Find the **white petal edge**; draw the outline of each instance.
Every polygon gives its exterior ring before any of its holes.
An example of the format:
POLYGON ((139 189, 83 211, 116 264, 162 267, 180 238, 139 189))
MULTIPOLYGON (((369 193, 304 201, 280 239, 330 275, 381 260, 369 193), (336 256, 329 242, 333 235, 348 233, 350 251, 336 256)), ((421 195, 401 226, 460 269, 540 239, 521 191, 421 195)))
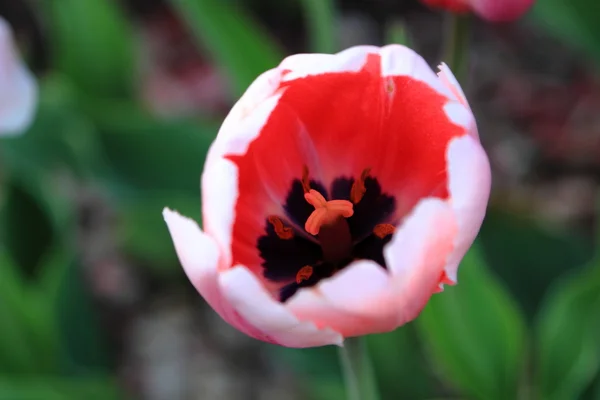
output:
POLYGON ((471 111, 468 107, 461 103, 457 101, 448 101, 443 108, 448 118, 451 122, 455 124, 463 127, 468 132, 478 138, 478 135, 475 120, 473 115, 471 111))
POLYGON ((248 88, 232 108, 221 125, 216 140, 211 149, 212 156, 221 156, 228 153, 241 154, 245 152, 249 144, 258 134, 259 130, 255 129, 249 129, 250 127, 259 128, 263 125, 271 111, 277 103, 277 99, 271 100, 267 106, 263 106, 263 102, 275 95, 280 83, 281 73, 279 69, 275 68, 267 71, 260 75, 248 88), (256 112, 260 113, 258 117, 254 116, 256 112), (261 109, 257 110, 260 105, 261 109))
MULTIPOLYGON (((230 155, 243 154, 247 149, 249 145, 259 134, 279 100, 280 95, 268 95, 267 90, 259 93, 267 98, 259 104, 253 104, 243 96, 240 102, 249 104, 243 107, 251 107, 253 112, 239 114, 239 118, 226 120, 208 154, 201 180, 204 228, 218 243, 226 258, 226 262, 231 263, 231 239, 233 224, 235 216, 235 206, 238 195, 238 173, 236 165, 223 156, 230 155)), ((231 112, 237 114, 237 104, 231 112)))
POLYGON ((431 295, 436 291, 439 280, 451 252, 457 229, 454 212, 448 203, 442 200, 430 198, 422 200, 399 228, 392 240, 384 249, 384 254, 388 267, 388 272, 372 261, 356 261, 334 276, 323 280, 315 288, 305 288, 298 291, 286 304, 300 319, 318 321, 321 326, 328 326, 339 331, 345 336, 351 336, 390 331, 416 317, 431 295))
POLYGON ((454 98, 462 103, 468 107, 469 105, 466 97, 463 91, 461 86, 454 75, 449 67, 445 63, 441 63, 438 67, 439 70, 437 74, 442 83, 452 91, 454 98))
POLYGON ((0 65, 0 135, 13 136, 20 134, 28 127, 34 117, 38 95, 38 91, 37 84, 34 77, 25 66, 17 57, 16 49, 14 47, 11 31, 7 23, 0 17, 0 65))
POLYGON ((381 61, 381 72, 382 76, 408 76, 425 83, 436 91, 449 99, 453 98, 451 91, 440 81, 434 72, 424 59, 417 53, 413 50, 403 45, 394 44, 385 46, 380 49, 381 61))
POLYGON ((468 135, 452 139, 449 144, 447 154, 450 203, 455 213, 458 222, 459 232, 454 244, 455 248, 448 261, 446 272, 449 279, 456 282, 458 265, 477 236, 486 212, 491 186, 491 172, 488 157, 478 140, 468 135))
POLYGON ((354 46, 336 54, 299 54, 290 56, 283 60, 279 67, 282 70, 288 70, 281 81, 289 81, 313 75, 336 72, 358 72, 365 64, 369 54, 377 54, 381 56, 381 76, 408 76, 425 83, 441 94, 449 98, 453 98, 451 91, 441 83, 431 68, 421 56, 406 46, 393 44, 382 47, 370 46, 354 46))
POLYGON ((457 221, 454 212, 448 202, 435 198, 427 198, 420 201, 395 234, 392 240, 384 249, 384 256, 393 280, 393 291, 396 297, 398 326, 415 319, 433 293, 437 290, 439 281, 447 261, 453 250, 453 244, 458 233, 457 221))
POLYGON ((236 266, 220 274, 219 281, 222 292, 231 305, 245 321, 267 335, 274 342, 283 346, 299 348, 321 346, 331 344, 341 346, 344 338, 337 332, 328 328, 319 329, 310 321, 300 321, 281 303, 273 299, 254 275, 246 268, 242 266, 236 266))
POLYGON ((163 217, 167 225, 173 241, 178 258, 187 276, 196 289, 215 311, 230 323, 232 319, 227 317, 231 312, 223 301, 218 284, 218 274, 220 253, 216 242, 201 230, 195 221, 165 207, 163 211, 163 217))
POLYGON ((335 54, 298 54, 287 57, 281 63, 279 69, 289 71, 284 76, 283 81, 289 81, 306 77, 307 76, 338 72, 356 72, 362 69, 365 64, 369 54, 378 54, 380 49, 375 46, 354 46, 335 54))
POLYGON ((468 101, 459 83, 448 66, 444 62, 438 66, 439 70, 438 75, 440 82, 452 92, 452 97, 453 101, 448 102, 444 107, 444 110, 449 119, 454 123, 463 127, 468 131, 470 135, 479 140, 477 125, 468 101))

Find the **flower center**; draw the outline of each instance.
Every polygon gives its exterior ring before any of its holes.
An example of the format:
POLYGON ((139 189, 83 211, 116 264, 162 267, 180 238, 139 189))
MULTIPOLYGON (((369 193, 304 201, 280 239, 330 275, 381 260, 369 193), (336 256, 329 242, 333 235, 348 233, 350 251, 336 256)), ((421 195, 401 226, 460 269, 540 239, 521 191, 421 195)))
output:
POLYGON ((301 178, 292 180, 284 205, 282 214, 266 216, 264 235, 258 237, 257 248, 262 259, 263 275, 269 281, 282 284, 278 289, 280 301, 284 302, 300 288, 314 286, 321 280, 332 276, 356 260, 371 260, 386 269, 386 263, 383 253, 384 246, 390 241, 397 222, 395 215, 396 201, 394 197, 384 193, 376 177, 370 175, 370 168, 364 169, 359 176, 341 176, 334 178, 327 188, 318 180, 310 179, 308 168, 304 166, 301 178))
MULTIPOLYGON (((350 193, 350 200, 326 200, 320 192, 311 188, 308 173, 308 168, 304 166, 302 185, 305 192, 304 197, 307 202, 315 208, 306 221, 305 230, 312 235, 317 236, 323 255, 323 261, 336 265, 352 259, 353 242, 350 228, 346 219, 354 215, 354 204, 359 203, 363 197, 366 191, 364 182, 370 172, 369 168, 365 169, 358 180, 353 183, 350 193)), ((312 266, 306 266, 298 271, 296 278, 297 284, 312 277, 313 270, 312 266)), ((376 229, 385 235, 393 233, 393 226, 389 224, 389 227, 376 229)))
POLYGON ((346 200, 336 200, 326 201, 320 193, 312 189, 305 195, 306 201, 316 208, 306 221, 305 230, 309 233, 318 237, 319 243, 322 249, 324 261, 336 264, 351 257, 352 247, 352 238, 346 218, 351 217, 354 212, 352 203, 346 200))

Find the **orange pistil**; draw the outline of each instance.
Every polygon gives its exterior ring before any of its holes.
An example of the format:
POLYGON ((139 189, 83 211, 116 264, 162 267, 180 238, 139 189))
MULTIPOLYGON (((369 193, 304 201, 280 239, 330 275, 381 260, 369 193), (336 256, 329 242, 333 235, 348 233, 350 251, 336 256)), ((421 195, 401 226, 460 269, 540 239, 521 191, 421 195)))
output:
POLYGON ((342 217, 347 218, 352 216, 354 212, 352 203, 346 200, 335 200, 327 201, 322 194, 315 190, 311 189, 304 196, 308 203, 315 207, 315 209, 305 223, 305 230, 312 235, 317 235, 322 225, 329 225, 335 222, 338 218, 342 217))
POLYGON ((279 217, 275 216, 269 216, 268 221, 273 227, 276 234, 279 238, 286 240, 293 238, 293 232, 291 228, 285 227, 283 223, 279 217))
POLYGON ((307 193, 311 190, 310 186, 309 171, 307 166, 304 166, 303 169, 302 178, 301 182, 305 193, 307 193))
POLYGON ((351 188, 350 199, 354 205, 355 204, 359 203, 362 199, 366 191, 365 181, 368 176, 370 172, 370 168, 366 168, 361 174, 360 178, 354 182, 351 188))
POLYGON ((394 233, 396 229, 393 225, 389 224, 379 224, 374 227, 373 232, 376 236, 382 239, 389 235, 394 233))
POLYGON ((296 276, 296 283, 299 284, 303 281, 307 280, 312 276, 313 272, 313 267, 309 266, 303 266, 298 272, 296 276))

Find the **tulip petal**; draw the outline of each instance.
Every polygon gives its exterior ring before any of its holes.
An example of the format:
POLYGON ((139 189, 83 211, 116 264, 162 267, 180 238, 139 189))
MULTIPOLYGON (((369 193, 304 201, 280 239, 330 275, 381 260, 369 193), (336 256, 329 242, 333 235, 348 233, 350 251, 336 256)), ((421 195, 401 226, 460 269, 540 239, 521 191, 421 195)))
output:
POLYGON ((448 203, 438 199, 429 198, 421 201, 411 214, 406 219, 384 251, 389 269, 388 273, 378 265, 370 261, 356 261, 331 278, 322 280, 315 288, 302 289, 286 304, 300 319, 314 321, 319 327, 329 327, 347 336, 354 336, 372 333, 390 331, 416 317, 432 294, 436 291, 448 257, 452 250, 457 228, 453 210, 448 203))
POLYGON ((431 88, 448 98, 453 98, 452 94, 447 87, 440 82, 436 75, 424 59, 417 53, 413 50, 403 45, 394 44, 385 46, 380 49, 381 61, 381 74, 383 77, 392 76, 406 76, 426 84, 431 88))
POLYGON ((237 266, 220 274, 219 279, 220 286, 224 295, 231 305, 247 325, 237 327, 252 336, 265 341, 290 347, 311 347, 331 344, 342 345, 343 337, 336 331, 326 328, 318 329, 313 322, 301 322, 282 304, 275 300, 265 289, 256 276, 243 266, 237 266))
POLYGON ((460 85, 449 67, 443 62, 439 67, 438 77, 442 84, 448 88, 452 94, 452 98, 457 101, 449 101, 444 107, 444 109, 449 119, 454 123, 463 127, 475 138, 479 139, 477 125, 466 97, 460 85))
POLYGON ((420 312, 433 293, 438 291, 438 285, 443 274, 447 261, 453 250, 455 240, 459 233, 455 214, 448 203, 439 199, 429 198, 420 201, 411 214, 406 219, 384 251, 385 258, 394 281, 393 290, 396 295, 396 306, 399 311, 397 324, 401 325, 415 318, 420 312))
POLYGON ((189 279, 200 294, 209 304, 216 311, 226 320, 231 323, 231 312, 223 301, 218 284, 217 277, 219 267, 219 248, 213 239, 202 231, 195 221, 165 207, 163 211, 163 216, 168 227, 179 259, 189 279))
POLYGON ((448 88, 452 94, 455 99, 459 101, 466 106, 469 107, 469 105, 465 95, 459 83, 454 75, 450 69, 445 63, 441 63, 438 67, 439 69, 438 76, 444 86, 448 88))
POLYGON ((380 265, 368 260, 361 260, 353 263, 332 277, 322 280, 316 287, 300 289, 285 305, 301 320, 313 321, 318 327, 329 327, 339 332, 346 337, 357 336, 372 333, 391 331, 398 326, 395 316, 396 310, 391 295, 391 283, 390 276, 380 265))
MULTIPOLYGON (((275 69, 264 73, 252 84, 231 111, 220 129, 217 137, 209 151, 202 176, 203 208, 204 228, 217 242, 224 252, 225 264, 231 264, 231 257, 232 233, 236 202, 238 198, 238 170, 234 162, 224 156, 243 154, 249 145, 259 134, 266 121, 277 104, 279 96, 273 94, 279 83, 279 75, 275 69)), ((257 201, 265 201, 258 197, 257 201)))
POLYGON ((13 43, 13 38, 8 25, 5 21, 0 18, 0 134, 5 135, 15 135, 21 133, 30 123, 33 118, 38 95, 36 82, 33 76, 18 58, 13 43))
POLYGON ((485 152, 477 140, 470 136, 465 136, 451 140, 448 149, 448 164, 450 201, 456 215, 459 228, 459 233, 454 243, 455 247, 453 252, 448 261, 446 272, 448 279, 455 282, 457 278, 457 270, 460 262, 473 242, 479 230, 485 215, 491 187, 491 174, 489 161, 485 152))
POLYGON ((355 46, 335 54, 298 54, 290 56, 284 59, 279 67, 284 72, 282 81, 287 82, 313 75, 317 75, 326 73, 345 72, 357 72, 361 70, 367 61, 368 54, 378 54, 380 48, 373 46, 355 46))
POLYGON ((479 15, 486 20, 496 22, 505 22, 512 21, 520 17, 529 10, 535 1, 536 0, 505 0, 501 1, 497 0, 468 0, 475 13, 479 15))

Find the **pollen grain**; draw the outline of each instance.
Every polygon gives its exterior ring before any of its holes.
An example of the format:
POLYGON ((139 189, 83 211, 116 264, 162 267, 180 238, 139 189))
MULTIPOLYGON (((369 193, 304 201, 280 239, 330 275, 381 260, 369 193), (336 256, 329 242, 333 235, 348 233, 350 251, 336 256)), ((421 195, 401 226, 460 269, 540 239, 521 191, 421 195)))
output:
POLYGON ((376 236, 382 239, 389 235, 394 233, 396 229, 393 225, 389 224, 379 224, 374 227, 373 232, 376 236))
POLYGON ((313 273, 313 267, 307 265, 301 268, 296 275, 296 283, 299 284, 304 281, 308 280, 312 275, 313 273))
POLYGON ((360 202, 366 192, 365 181, 368 176, 370 172, 370 168, 366 168, 361 174, 360 178, 355 181, 352 185, 350 195, 350 199, 353 204, 356 204, 360 202))
POLYGON ((268 221, 273 227, 276 234, 280 239, 288 240, 293 238, 293 232, 292 228, 286 227, 280 218, 276 216, 269 216, 268 221))
POLYGON ((303 187, 304 192, 307 193, 311 190, 310 184, 309 171, 308 167, 304 165, 302 173, 302 178, 301 182, 303 187))

